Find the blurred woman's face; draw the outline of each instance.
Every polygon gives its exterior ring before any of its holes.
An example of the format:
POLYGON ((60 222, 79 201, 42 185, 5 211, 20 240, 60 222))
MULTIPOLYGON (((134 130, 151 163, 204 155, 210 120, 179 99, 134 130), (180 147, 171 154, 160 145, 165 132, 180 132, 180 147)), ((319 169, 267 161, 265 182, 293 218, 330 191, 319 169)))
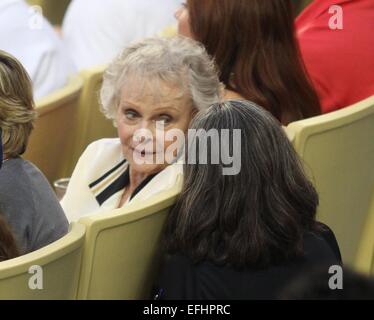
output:
MULTIPOLYGON (((146 90, 138 90, 141 92, 134 92, 134 84, 130 88, 126 86, 122 89, 121 97, 116 117, 118 133, 122 146, 123 155, 128 161, 130 166, 134 172, 149 175, 160 171, 170 164, 166 160, 166 152, 169 146, 177 140, 170 141, 166 140, 165 136, 169 130, 178 129, 186 134, 194 112, 188 97, 180 97, 180 88, 166 85, 162 83, 152 88, 152 83, 149 84, 146 90), (139 159, 152 159, 151 163, 139 163, 139 159), (156 159, 165 159, 162 163, 156 159)), ((176 152, 171 154, 176 157, 176 152)))
POLYGON ((177 19, 178 23, 178 34, 189 38, 194 38, 192 34, 190 26, 188 8, 186 3, 183 3, 180 7, 175 13, 175 18, 177 19))

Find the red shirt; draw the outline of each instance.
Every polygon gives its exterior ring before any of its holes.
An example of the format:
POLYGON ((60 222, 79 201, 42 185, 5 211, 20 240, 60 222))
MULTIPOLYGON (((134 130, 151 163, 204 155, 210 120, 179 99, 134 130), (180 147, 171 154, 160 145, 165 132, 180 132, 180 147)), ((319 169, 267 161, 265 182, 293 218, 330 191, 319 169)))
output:
POLYGON ((314 0, 300 15, 296 20, 296 27, 301 51, 306 67, 319 96, 323 113, 330 112, 350 105, 374 94, 374 0, 314 0), (333 4, 342 7, 343 29, 331 30, 330 25, 331 20, 336 23, 334 12, 329 14, 329 9, 333 4))

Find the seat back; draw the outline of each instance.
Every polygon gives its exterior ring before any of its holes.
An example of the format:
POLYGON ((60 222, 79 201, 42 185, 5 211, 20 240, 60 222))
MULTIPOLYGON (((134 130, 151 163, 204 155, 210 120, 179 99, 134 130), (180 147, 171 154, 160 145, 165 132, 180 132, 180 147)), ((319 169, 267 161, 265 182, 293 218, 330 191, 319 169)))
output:
POLYGON ((78 115, 76 119, 76 126, 77 128, 75 141, 73 155, 69 164, 69 175, 71 174, 80 156, 88 145, 94 141, 103 138, 111 138, 117 136, 117 131, 111 120, 109 120, 101 113, 99 103, 99 94, 103 79, 103 73, 106 69, 106 65, 103 65, 80 71, 80 75, 83 81, 83 89, 80 98, 78 115))
POLYGON ((67 235, 51 244, 34 252, 9 260, 0 263, 0 299, 23 300, 50 300, 61 299, 65 300, 76 299, 77 293, 83 243, 84 243, 85 227, 73 222, 67 235), (34 286, 37 286, 36 290, 34 286))
POLYGON ((368 275, 374 276, 374 191, 373 194, 369 214, 365 223, 360 242, 357 257, 355 262, 354 267, 357 271, 364 273, 368 275))
POLYGON ((180 191, 179 181, 174 189, 164 192, 158 196, 142 203, 131 203, 123 208, 108 213, 80 219, 79 223, 85 224, 87 231, 80 279, 78 299, 144 299, 149 298, 151 287, 159 267, 159 242, 164 222, 169 210, 174 203, 180 191))
POLYGON ((320 198, 320 203, 317 214, 317 218, 331 227, 335 233, 341 249, 344 263, 354 264, 362 231, 367 218, 374 186, 374 96, 361 102, 346 108, 327 114, 289 124, 286 131, 299 155, 305 164, 307 171, 314 182, 320 198))
POLYGON ((78 114, 78 104, 82 86, 82 80, 77 76, 72 78, 66 86, 47 96, 36 102, 36 110, 38 114, 34 129, 31 133, 27 149, 24 158, 34 163, 45 175, 51 183, 58 179, 66 176, 68 168, 67 165, 71 160, 75 135, 75 120, 78 114))

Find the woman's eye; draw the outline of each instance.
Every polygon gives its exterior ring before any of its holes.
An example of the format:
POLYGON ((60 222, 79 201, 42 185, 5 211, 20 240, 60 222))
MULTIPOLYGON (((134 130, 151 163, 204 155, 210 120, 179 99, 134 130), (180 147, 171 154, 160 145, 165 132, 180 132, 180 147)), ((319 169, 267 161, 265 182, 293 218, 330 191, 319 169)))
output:
POLYGON ((127 119, 132 120, 138 117, 138 114, 136 112, 132 111, 124 111, 124 114, 127 119))
POLYGON ((170 123, 172 119, 171 117, 167 115, 162 115, 164 116, 161 116, 157 118, 157 122, 161 122, 166 125, 167 124, 169 124, 170 123))

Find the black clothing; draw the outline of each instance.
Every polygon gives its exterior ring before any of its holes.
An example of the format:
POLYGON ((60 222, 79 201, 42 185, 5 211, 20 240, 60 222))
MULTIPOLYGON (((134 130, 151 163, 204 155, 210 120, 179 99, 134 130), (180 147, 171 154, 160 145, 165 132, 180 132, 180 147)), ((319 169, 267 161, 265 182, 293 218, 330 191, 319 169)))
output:
POLYGON ((263 270, 247 269, 241 271, 225 266, 219 266, 207 261, 195 265, 186 257, 179 254, 166 257, 164 264, 156 291, 158 299, 190 299, 194 300, 205 299, 223 300, 234 299, 240 300, 249 299, 274 299, 278 298, 281 291, 289 282, 304 272, 322 266, 326 266, 326 275, 331 265, 341 265, 341 258, 339 248, 333 233, 328 227, 326 230, 320 234, 309 233, 304 236, 304 256, 293 260, 278 266, 272 266, 263 270))

